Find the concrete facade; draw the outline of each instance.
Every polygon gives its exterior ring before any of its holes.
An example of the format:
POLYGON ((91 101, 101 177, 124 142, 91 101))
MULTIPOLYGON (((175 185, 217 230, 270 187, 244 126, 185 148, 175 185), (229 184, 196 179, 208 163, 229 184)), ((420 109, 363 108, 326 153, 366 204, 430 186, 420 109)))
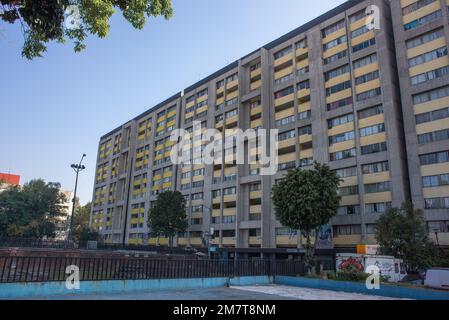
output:
MULTIPOLYGON (((302 246, 303 240, 299 232, 286 229, 276 220, 271 201, 271 187, 292 167, 309 167, 313 160, 328 164, 333 169, 338 171, 342 178, 342 203, 337 216, 332 221, 334 247, 345 247, 375 243, 373 232, 377 219, 387 208, 400 206, 403 201, 411 198, 410 189, 418 207, 423 207, 416 195, 416 179, 408 162, 414 161, 406 142, 413 147, 412 128, 401 108, 404 98, 401 92, 410 92, 404 86, 396 61, 398 38, 393 37, 398 24, 397 1, 371 0, 351 0, 280 38, 253 52, 184 90, 100 138, 91 220, 91 226, 102 233, 106 242, 139 244, 166 245, 168 240, 151 234, 147 226, 149 208, 162 190, 180 190, 188 201, 189 233, 178 236, 175 241, 177 246, 204 246, 204 235, 214 231, 213 243, 222 247, 298 248, 302 246), (172 165, 169 156, 174 143, 169 141, 170 133, 177 128, 195 131, 192 127, 194 121, 201 122, 203 128, 219 129, 222 142, 232 129, 278 129, 280 134, 278 146, 279 173, 272 176, 260 176, 260 164, 235 165, 228 161, 223 146, 222 155, 225 164, 181 166, 172 165), (373 4, 380 10, 379 29, 366 29, 366 9, 373 4)), ((245 153, 258 153, 246 144, 245 153)), ((192 148, 202 148, 200 143, 192 148)))

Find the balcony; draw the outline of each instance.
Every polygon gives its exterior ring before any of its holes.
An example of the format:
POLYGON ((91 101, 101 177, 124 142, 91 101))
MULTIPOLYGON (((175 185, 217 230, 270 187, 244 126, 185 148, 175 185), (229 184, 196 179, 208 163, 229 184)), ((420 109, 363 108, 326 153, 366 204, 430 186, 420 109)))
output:
POLYGON ((290 103, 292 103, 294 99, 294 93, 292 93, 290 94, 285 96, 281 98, 276 99, 275 102, 275 107, 277 107, 290 103))
POLYGON ((260 245, 262 244, 262 240, 260 236, 256 237, 249 237, 249 245, 260 245))
MULTIPOLYGON (((256 191, 251 191, 250 194, 250 199, 261 199, 262 195, 262 191, 260 190, 256 191)), ((255 213, 259 213, 261 212, 257 212, 255 213)))
POLYGON ((298 243, 298 239, 297 236, 289 237, 291 236, 277 236, 276 238, 276 242, 277 246, 284 246, 293 247, 297 247, 298 243))
POLYGON ((250 112, 250 115, 253 116, 257 115, 262 113, 262 106, 259 105, 259 106, 252 108, 250 112))
POLYGON ((236 238, 234 237, 223 237, 222 240, 222 245, 227 246, 235 246, 236 244, 236 238))
POLYGON ((226 89, 227 91, 228 89, 228 91, 236 88, 237 86, 238 88, 238 84, 239 82, 237 78, 236 80, 232 81, 228 83, 227 82, 226 89))
POLYGON ((260 205, 254 205, 250 206, 250 212, 248 213, 253 214, 261 213, 262 211, 262 206, 260 205))
POLYGON ((225 195, 223 198, 223 202, 236 202, 237 196, 238 195, 234 194, 232 195, 225 195))
POLYGON ((287 63, 291 62, 292 60, 292 55, 290 54, 288 54, 284 56, 276 60, 275 60, 274 64, 275 68, 287 63))

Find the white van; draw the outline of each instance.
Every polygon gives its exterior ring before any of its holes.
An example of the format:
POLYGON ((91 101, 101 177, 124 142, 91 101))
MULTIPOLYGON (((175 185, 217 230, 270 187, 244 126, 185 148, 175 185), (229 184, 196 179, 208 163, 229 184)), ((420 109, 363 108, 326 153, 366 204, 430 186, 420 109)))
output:
POLYGON ((439 289, 449 290, 449 269, 443 268, 434 268, 427 270, 424 283, 427 287, 439 289))

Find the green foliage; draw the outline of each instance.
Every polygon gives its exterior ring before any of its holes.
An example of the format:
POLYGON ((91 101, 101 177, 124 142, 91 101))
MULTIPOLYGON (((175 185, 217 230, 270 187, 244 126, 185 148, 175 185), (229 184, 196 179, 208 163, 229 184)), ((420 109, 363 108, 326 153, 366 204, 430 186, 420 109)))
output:
POLYGON ((65 215, 64 210, 60 205, 66 202, 67 200, 64 194, 60 192, 60 183, 46 183, 42 180, 33 180, 26 184, 22 188, 15 186, 10 187, 5 191, 0 194, 0 236, 13 237, 31 237, 35 238, 48 237, 55 237, 55 226, 58 218, 65 215))
POLYGON ((422 211, 414 208, 412 203, 408 202, 403 204, 401 208, 393 208, 379 218, 377 226, 376 238, 381 248, 382 254, 394 256, 403 259, 409 270, 415 270, 419 268, 425 268, 435 266, 437 257, 437 249, 435 245, 429 238, 429 233, 422 215, 422 211))
POLYGON ((81 234, 84 233, 89 230, 89 223, 91 208, 91 204, 90 202, 85 205, 86 206, 81 206, 77 205, 73 219, 72 237, 75 242, 78 243, 80 242, 81 234))
POLYGON ((81 246, 82 246, 86 245, 88 241, 96 241, 100 242, 101 240, 101 236, 98 232, 90 230, 88 227, 85 227, 79 231, 79 236, 76 242, 81 246))
POLYGON ((301 169, 299 168, 289 171, 286 177, 276 184, 273 188, 273 201, 275 208, 277 217, 281 224, 294 230, 300 230, 306 236, 307 240, 305 262, 310 267, 313 257, 320 227, 328 223, 336 214, 341 198, 338 193, 338 188, 341 181, 337 174, 326 165, 315 162, 313 169, 301 169), (315 231, 315 247, 311 243, 311 235, 315 231))
POLYGON ((46 44, 52 41, 64 43, 67 38, 73 40, 75 53, 85 49, 84 41, 89 33, 104 39, 109 33, 110 27, 109 20, 116 11, 121 11, 125 19, 136 29, 141 29, 145 26, 147 18, 161 16, 168 20, 173 14, 171 0, 63 0, 41 1, 19 0, 0 0, 0 20, 9 23, 20 22, 25 38, 22 55, 28 59, 32 59, 36 57, 41 57, 46 50, 46 44), (79 18, 75 13, 70 6, 75 6, 79 11, 79 18))
POLYGON ((172 244, 172 238, 179 232, 185 232, 188 227, 185 199, 181 193, 177 191, 167 191, 159 194, 154 206, 150 209, 148 225, 152 233, 159 235, 163 234, 170 238, 170 247, 172 244))

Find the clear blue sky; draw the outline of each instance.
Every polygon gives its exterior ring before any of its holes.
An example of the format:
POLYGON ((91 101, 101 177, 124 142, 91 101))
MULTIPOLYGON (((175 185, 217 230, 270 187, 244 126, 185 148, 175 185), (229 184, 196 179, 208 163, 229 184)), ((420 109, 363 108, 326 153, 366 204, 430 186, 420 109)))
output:
POLYGON ((295 0, 173 0, 174 16, 171 20, 155 19, 150 20, 143 31, 134 30, 118 13, 112 18, 110 36, 106 39, 89 38, 86 51, 80 54, 74 54, 71 45, 50 44, 45 58, 28 61, 20 56, 23 39, 19 25, 10 26, 0 21, 0 172, 21 174, 23 183, 35 178, 42 178, 47 181, 60 182, 65 190, 73 190, 74 176, 70 164, 78 161, 83 152, 87 154, 86 165, 88 169, 81 174, 79 192, 82 204, 88 202, 92 195, 98 141, 101 136, 156 104, 241 57, 340 4, 345 0, 310 1, 295 0))

